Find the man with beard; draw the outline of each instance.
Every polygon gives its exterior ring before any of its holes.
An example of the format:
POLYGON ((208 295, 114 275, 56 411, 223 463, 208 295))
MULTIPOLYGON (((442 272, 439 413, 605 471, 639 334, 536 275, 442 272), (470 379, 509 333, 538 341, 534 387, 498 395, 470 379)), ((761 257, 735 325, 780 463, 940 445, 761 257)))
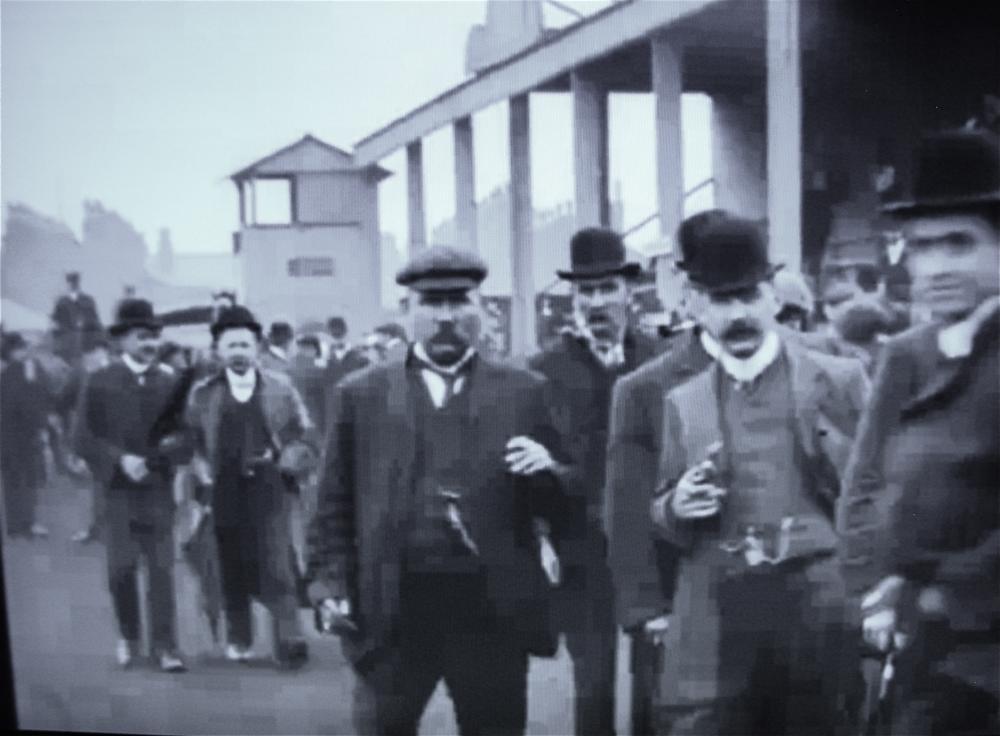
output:
POLYGON ((857 656, 847 632, 832 510, 839 494, 839 478, 869 386, 858 362, 814 353, 779 333, 774 316, 779 310, 770 280, 777 268, 768 263, 766 245, 753 222, 725 216, 703 226, 685 263, 691 311, 701 324, 699 339, 712 360, 710 367, 666 393, 658 494, 650 510, 658 531, 679 557, 672 615, 663 637, 666 656, 659 697, 656 731, 673 734, 834 734, 850 728, 850 684, 856 675, 857 656))
POLYGON ((140 555, 146 558, 149 580, 149 615, 153 643, 162 671, 181 672, 185 666, 176 653, 173 574, 174 555, 173 532, 174 506, 171 478, 175 458, 165 455, 151 437, 152 429, 173 395, 176 377, 156 362, 160 341, 161 326, 147 300, 126 298, 119 306, 116 322, 108 332, 119 341, 122 356, 87 377, 79 410, 79 447, 104 495, 106 543, 110 587, 120 634, 117 651, 118 664, 126 668, 136 655, 140 631, 136 575, 140 555))
POLYGON ((603 490, 611 394, 615 381, 656 354, 657 344, 628 327, 631 282, 640 272, 639 265, 625 262, 625 247, 619 235, 607 229, 589 228, 577 232, 570 241, 571 270, 558 272, 559 277, 571 283, 576 335, 562 335, 555 345, 529 360, 529 367, 547 377, 547 401, 564 449, 579 469, 585 485, 573 493, 573 503, 555 530, 563 574, 556 596, 556 619, 573 661, 575 682, 575 721, 577 734, 610 734, 614 732, 615 676, 617 632, 614 610, 614 592, 606 556, 607 542, 602 526, 603 490))
POLYGON ((274 660, 280 668, 296 668, 306 662, 308 651, 299 627, 290 538, 288 460, 311 425, 301 398, 286 374, 259 368, 262 329, 248 309, 238 306, 223 310, 211 328, 213 344, 225 368, 195 385, 188 401, 186 420, 197 438, 195 465, 211 497, 205 500, 213 518, 219 553, 223 600, 228 624, 227 659, 246 662, 251 656, 251 598, 258 598, 271 612, 274 624, 274 660))
POLYGON ((918 152, 913 198, 885 208, 901 222, 915 305, 928 310, 934 320, 890 339, 884 347, 871 402, 867 408, 849 469, 840 521, 847 537, 846 568, 854 591, 872 587, 862 601, 866 642, 889 654, 884 676, 895 673, 890 717, 892 734, 982 734, 999 732, 997 695, 1000 688, 1000 505, 1000 371, 998 367, 1000 312, 1000 142, 991 131, 947 131, 924 139, 918 152))
POLYGON ((356 733, 415 734, 425 706, 441 678, 447 683, 461 734, 522 734, 526 727, 528 654, 554 655, 555 643, 548 621, 548 583, 540 561, 533 519, 555 524, 563 488, 579 488, 568 467, 557 460, 556 435, 545 407, 542 381, 533 373, 488 360, 476 350, 481 322, 477 289, 488 271, 480 259, 466 250, 434 246, 415 256, 397 275, 397 282, 409 288, 414 343, 404 356, 348 376, 336 390, 336 419, 329 429, 318 511, 310 533, 311 592, 322 627, 337 634, 357 676, 354 707, 356 733))

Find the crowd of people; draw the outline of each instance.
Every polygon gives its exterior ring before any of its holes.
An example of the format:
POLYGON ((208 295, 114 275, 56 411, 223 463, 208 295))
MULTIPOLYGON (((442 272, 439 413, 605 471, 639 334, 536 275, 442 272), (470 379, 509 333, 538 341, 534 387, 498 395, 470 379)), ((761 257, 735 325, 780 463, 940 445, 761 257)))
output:
POLYGON ((927 137, 916 154, 912 198, 885 207, 903 233, 912 311, 870 265, 842 261, 825 276, 817 300, 806 278, 773 262, 759 225, 718 208, 686 218, 677 233, 685 322, 667 338, 643 334, 633 322, 630 295, 640 271, 613 230, 587 227, 572 236, 569 269, 557 272, 572 288, 573 326, 538 354, 505 361, 481 349, 480 287, 488 268, 467 249, 437 246, 416 253, 396 277, 408 291, 408 326, 384 324, 352 348, 343 318, 332 317, 323 336, 276 320, 266 332, 253 313, 230 298, 213 313, 210 354, 161 342, 162 324, 148 300, 124 298, 105 336, 75 274, 54 313, 59 343, 72 364, 61 381, 20 334, 3 336, 3 478, 7 534, 46 535, 34 512, 47 463, 94 477, 94 522, 75 539, 104 541, 122 667, 134 664, 140 632, 135 572, 142 556, 150 569, 150 630, 160 669, 183 671, 173 618, 172 554, 176 528, 200 576, 210 620, 226 619, 225 657, 238 662, 252 658, 251 599, 271 611, 276 665, 294 670, 310 656, 296 610, 312 606, 318 631, 337 635, 356 676, 353 709, 357 733, 415 734, 431 693, 444 680, 463 734, 525 733, 529 659, 554 656, 562 639, 573 663, 576 733, 614 734, 619 632, 628 641, 632 686, 630 731, 637 734, 989 734, 1000 729, 1000 427, 1000 148, 993 133, 964 129, 927 137))

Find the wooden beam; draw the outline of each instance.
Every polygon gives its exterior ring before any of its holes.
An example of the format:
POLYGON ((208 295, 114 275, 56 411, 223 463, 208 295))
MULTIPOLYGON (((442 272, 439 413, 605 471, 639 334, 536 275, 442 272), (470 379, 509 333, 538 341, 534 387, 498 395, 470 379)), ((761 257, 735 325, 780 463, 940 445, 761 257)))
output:
POLYGON ((511 198, 511 270, 512 278, 511 311, 511 355, 516 356, 526 356, 534 351, 536 341, 535 330, 532 238, 533 214, 531 183, 529 111, 529 95, 519 95, 510 99, 509 106, 510 174, 511 198))
POLYGON ((411 256, 420 250, 426 247, 426 228, 423 184, 422 141, 418 139, 407 144, 406 148, 407 158, 407 183, 408 227, 409 234, 408 243, 408 251, 411 256))
POLYGON ((575 212, 577 228, 610 225, 608 181, 609 156, 608 151, 608 95, 606 90, 590 76, 582 72, 574 71, 571 76, 571 86, 573 97, 575 212))
POLYGON ((802 202, 802 92, 801 83, 800 8, 798 0, 771 0, 766 3, 767 27, 767 199, 769 248, 772 260, 794 271, 801 268, 802 242, 801 214, 802 202))
POLYGON ((475 170, 472 119, 467 116, 455 121, 453 128, 454 140, 456 215, 458 239, 457 245, 474 251, 478 251, 475 188, 475 170))
POLYGON ((446 92, 356 143, 354 153, 356 165, 363 166, 374 163, 418 138, 497 102, 529 92, 551 79, 645 37, 721 0, 630 0, 618 3, 583 20, 550 39, 536 44, 446 92))

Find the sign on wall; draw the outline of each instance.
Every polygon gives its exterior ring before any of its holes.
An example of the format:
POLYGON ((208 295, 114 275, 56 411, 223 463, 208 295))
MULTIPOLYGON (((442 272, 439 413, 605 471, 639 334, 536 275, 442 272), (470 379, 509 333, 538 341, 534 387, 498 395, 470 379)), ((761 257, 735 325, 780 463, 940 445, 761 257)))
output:
POLYGON ((335 275, 335 267, 334 260, 329 257, 297 257, 287 260, 287 268, 288 276, 293 277, 331 277, 335 275))

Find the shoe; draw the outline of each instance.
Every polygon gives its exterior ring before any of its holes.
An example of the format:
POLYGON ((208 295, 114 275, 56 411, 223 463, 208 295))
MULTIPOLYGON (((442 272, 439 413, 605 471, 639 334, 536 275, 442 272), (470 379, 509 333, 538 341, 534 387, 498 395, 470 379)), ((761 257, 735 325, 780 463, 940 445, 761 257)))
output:
POLYGON ((49 532, 47 528, 43 525, 39 523, 33 523, 30 528, 30 536, 37 538, 45 538, 49 536, 49 532))
POLYGON ((186 672, 186 667, 183 661, 177 656, 170 652, 161 652, 159 660, 159 666, 161 671, 168 672, 186 672))
POLYGON ((304 665, 308 659, 308 644, 303 640, 299 639, 295 639, 279 643, 276 648, 275 658, 275 662, 280 669, 297 669, 304 665))
POLYGON ((233 644, 227 644, 224 651, 225 658, 230 661, 245 662, 251 660, 251 652, 249 648, 240 646, 233 644))
POLYGON ((123 668, 129 667, 133 660, 136 647, 134 643, 126 639, 119 639, 116 650, 116 659, 119 665, 123 668))

